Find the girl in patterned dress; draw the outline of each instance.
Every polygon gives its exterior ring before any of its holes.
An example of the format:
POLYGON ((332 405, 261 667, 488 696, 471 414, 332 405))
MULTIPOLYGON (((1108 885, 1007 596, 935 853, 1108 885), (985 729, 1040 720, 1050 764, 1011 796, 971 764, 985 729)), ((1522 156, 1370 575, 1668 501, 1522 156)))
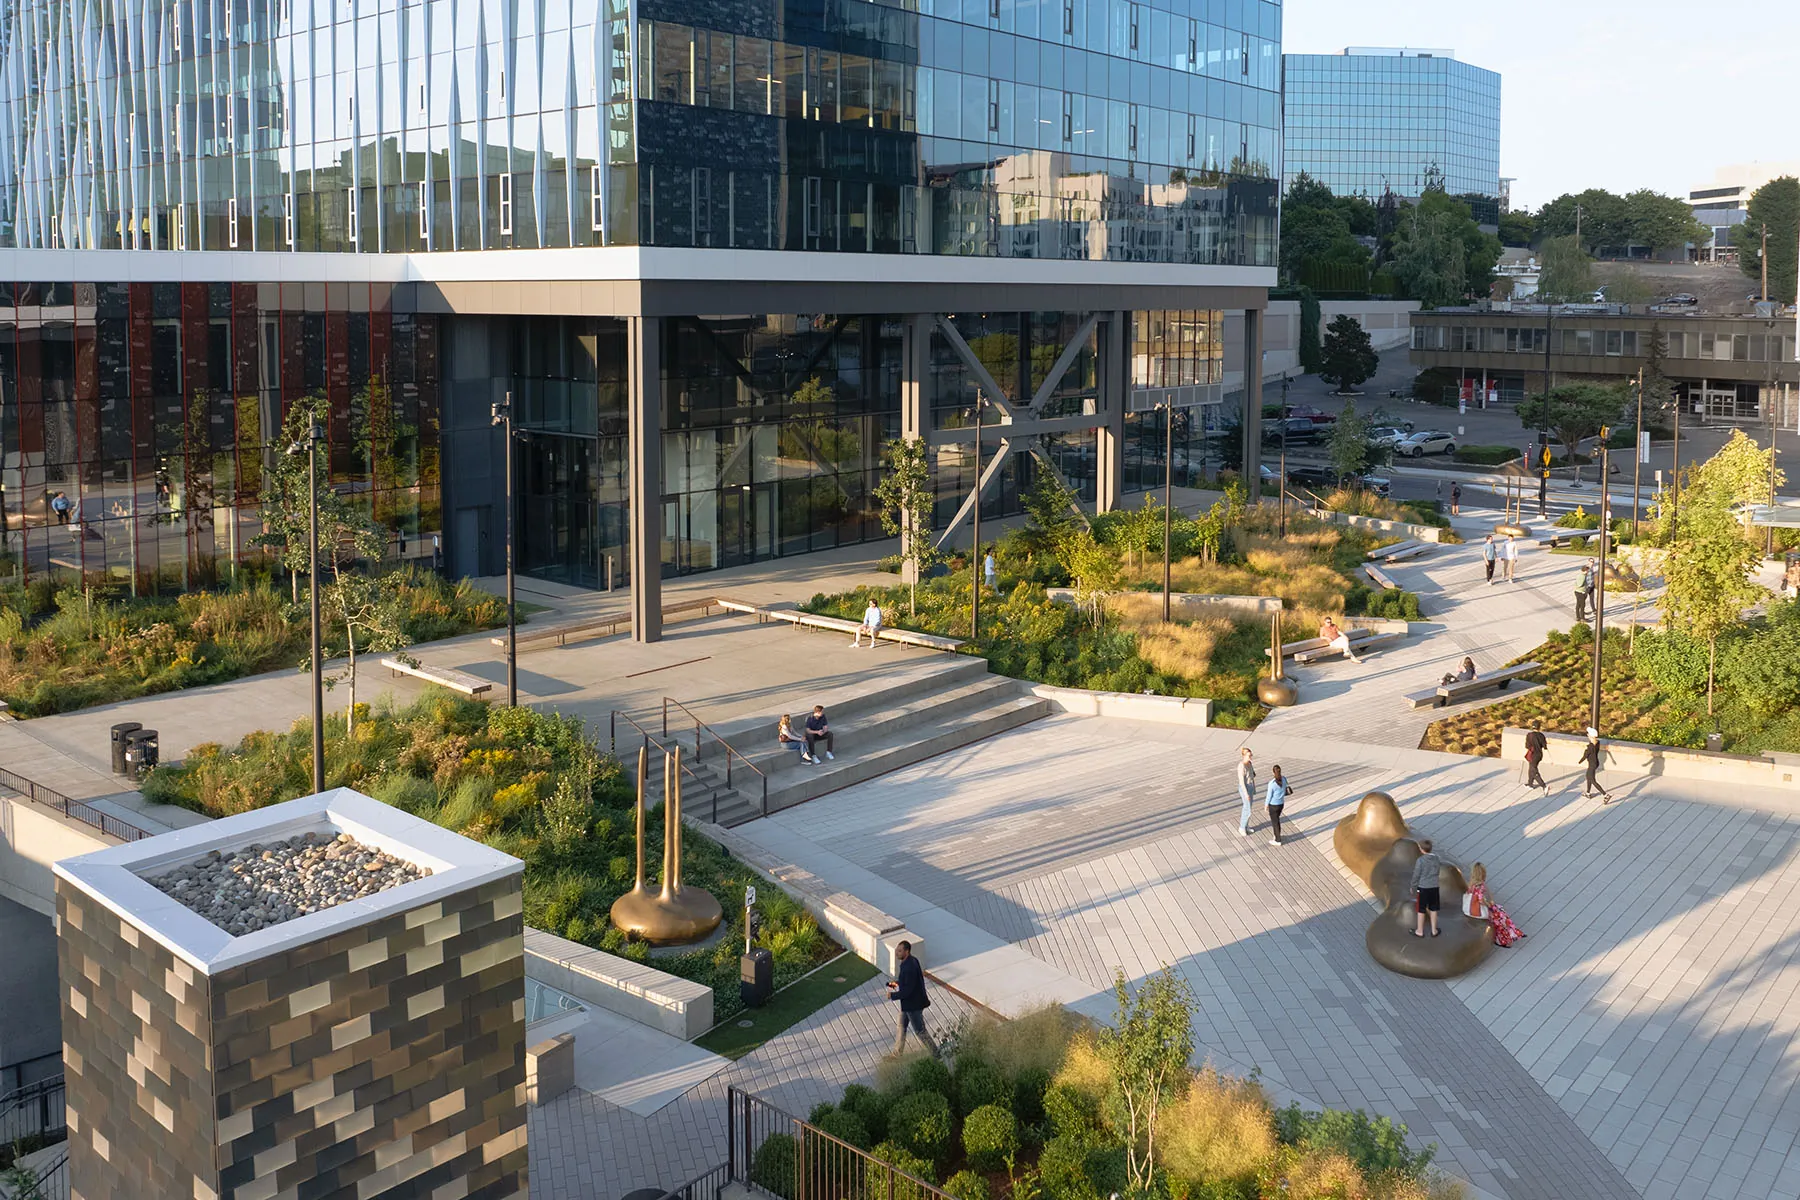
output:
POLYGON ((1487 873, 1484 865, 1478 862, 1471 867, 1469 878, 1470 886, 1464 898, 1464 911, 1466 916, 1488 920, 1494 943, 1501 947, 1508 947, 1527 935, 1519 929, 1502 908, 1490 898, 1487 888, 1487 873))

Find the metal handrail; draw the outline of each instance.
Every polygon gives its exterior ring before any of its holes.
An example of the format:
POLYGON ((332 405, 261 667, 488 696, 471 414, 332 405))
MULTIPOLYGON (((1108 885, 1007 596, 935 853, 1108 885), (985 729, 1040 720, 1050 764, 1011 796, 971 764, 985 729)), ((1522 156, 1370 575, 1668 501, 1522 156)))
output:
POLYGON ((51 1137, 66 1130, 66 1090, 64 1076, 59 1074, 26 1085, 0 1097, 0 1144, 10 1144, 22 1138, 37 1136, 51 1137))
POLYGON ((726 786, 733 789, 732 764, 734 758, 740 760, 760 778, 762 795, 760 812, 762 816, 768 816, 768 776, 701 719, 680 700, 664 695, 662 699, 662 718, 663 736, 668 737, 669 706, 672 704, 693 721, 695 729, 695 760, 702 758, 702 732, 712 735, 726 753, 726 786))
POLYGON ((151 837, 151 833, 129 822, 81 801, 72 799, 52 789, 0 767, 0 785, 56 810, 65 816, 98 829, 109 836, 128 842, 151 837))
MULTIPOLYGON (((641 735, 646 748, 654 747, 659 752, 669 754, 673 747, 666 746, 626 712, 614 709, 611 713, 609 728, 609 745, 612 753, 617 755, 617 721, 622 718, 641 735)), ((697 775, 686 762, 682 762, 680 769, 697 787, 711 789, 711 816, 713 825, 717 823, 717 809, 718 789, 697 775)))
POLYGON ((665 1193, 660 1200, 716 1200, 732 1181, 732 1164, 727 1160, 665 1193))
POLYGON ((761 1194, 770 1194, 768 1184, 754 1179, 756 1154, 764 1141, 774 1134, 784 1134, 794 1141, 793 1174, 792 1183, 792 1200, 828 1200, 856 1192, 851 1183, 865 1181, 873 1169, 885 1175, 885 1200, 893 1200, 898 1192, 918 1200, 954 1200, 934 1184, 891 1165, 748 1092, 728 1086, 727 1108, 728 1178, 733 1182, 746 1184, 761 1194))

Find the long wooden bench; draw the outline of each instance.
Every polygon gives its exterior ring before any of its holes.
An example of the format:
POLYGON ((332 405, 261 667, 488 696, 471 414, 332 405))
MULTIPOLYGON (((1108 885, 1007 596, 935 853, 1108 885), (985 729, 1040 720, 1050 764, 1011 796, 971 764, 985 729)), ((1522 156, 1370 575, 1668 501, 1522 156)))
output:
MULTIPOLYGON (((1315 637, 1281 644, 1281 651, 1283 658, 1294 657, 1301 653, 1328 647, 1328 642, 1321 638, 1315 637)), ((1354 647, 1375 636, 1376 631, 1353 626, 1345 631, 1354 647)), ((1269 657, 1270 651, 1266 649, 1262 652, 1265 658, 1269 657)))
POLYGON ((1398 584, 1382 570, 1372 564, 1366 564, 1363 568, 1365 574, 1379 587, 1385 590, 1400 590, 1398 584))
MULTIPOLYGON (((1404 640, 1407 635, 1400 632, 1374 633, 1363 639, 1351 639, 1351 649, 1359 655, 1371 650, 1387 646, 1404 640)), ((1295 663, 1304 665, 1342 653, 1327 645, 1297 653, 1294 657, 1295 663)))
POLYGON ((1386 560, 1426 548, 1427 544, 1415 539, 1409 539, 1370 550, 1364 558, 1371 561, 1386 560))
POLYGON ((1600 531, 1596 528, 1592 530, 1569 530, 1551 533, 1536 540, 1539 548, 1554 549, 1572 545, 1575 538, 1590 540, 1599 536, 1600 531))
POLYGON ((1382 561, 1389 564, 1413 558, 1429 553, 1435 546, 1430 543, 1419 543, 1400 552, 1388 555, 1382 561))
POLYGON ((1411 708, 1442 707, 1467 699, 1489 689, 1506 690, 1515 679, 1541 669, 1540 663, 1527 662, 1479 676, 1472 680, 1441 684, 1434 688, 1407 694, 1406 699, 1411 708))
POLYGON ((965 643, 964 639, 926 633, 910 630, 884 627, 879 635, 882 639, 906 646, 917 646, 952 653, 965 643))
MULTIPOLYGON (((540 626, 528 624, 517 631, 517 644, 522 648, 552 641, 560 647, 569 641, 612 636, 631 628, 632 620, 628 613, 607 616, 598 616, 540 626)), ((708 597, 663 607, 662 613, 664 620, 693 615, 707 616, 729 606, 716 598, 708 597)), ((507 645, 507 636, 503 633, 489 638, 491 644, 503 648, 507 645)))
POLYGON ((481 695, 492 689, 493 683, 468 673, 448 668, 433 667, 397 657, 385 657, 379 661, 392 672, 414 677, 472 697, 481 695))

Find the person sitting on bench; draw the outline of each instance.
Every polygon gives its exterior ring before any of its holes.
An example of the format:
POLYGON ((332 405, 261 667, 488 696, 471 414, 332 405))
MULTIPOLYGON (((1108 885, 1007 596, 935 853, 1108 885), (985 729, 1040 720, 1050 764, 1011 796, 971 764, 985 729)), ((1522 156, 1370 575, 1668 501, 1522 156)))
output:
POLYGON ((778 725, 778 744, 781 749, 805 753, 805 739, 792 728, 790 714, 783 714, 778 725))
POLYGON ((802 762, 815 763, 817 759, 816 746, 822 742, 824 746, 824 758, 834 759, 832 734, 822 705, 815 705, 805 724, 805 738, 806 746, 802 756, 802 762))
POLYGON ((862 634, 867 633, 869 637, 869 648, 874 648, 882 625, 882 612, 877 602, 871 598, 863 616, 862 623, 853 638, 852 648, 860 645, 862 634))
POLYGON ((1340 651, 1353 662, 1358 663, 1362 661, 1353 651, 1347 633, 1343 632, 1331 617, 1327 616, 1318 631, 1319 638, 1327 643, 1329 648, 1340 651))
POLYGON ((1447 673, 1442 677, 1441 685, 1450 685, 1455 683, 1472 681, 1478 676, 1471 657, 1465 657, 1461 670, 1455 673, 1447 673))

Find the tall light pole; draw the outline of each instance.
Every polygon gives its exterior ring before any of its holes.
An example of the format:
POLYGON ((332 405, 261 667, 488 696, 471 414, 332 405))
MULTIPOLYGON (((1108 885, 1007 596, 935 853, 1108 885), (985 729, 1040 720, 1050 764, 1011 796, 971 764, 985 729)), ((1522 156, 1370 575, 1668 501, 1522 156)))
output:
POLYGON ((979 615, 982 572, 980 533, 980 523, 982 456, 982 421, 985 402, 985 396, 978 392, 975 404, 974 447, 975 472, 972 523, 973 549, 971 557, 972 584, 971 593, 971 642, 979 637, 979 615))
POLYGON ((1172 400, 1165 403, 1165 478, 1163 558, 1163 623, 1168 624, 1171 619, 1171 577, 1172 479, 1173 407, 1172 400))
POLYGON ((517 706, 515 552, 514 444, 512 391, 507 390, 504 401, 492 406, 492 425, 502 427, 504 432, 506 530, 505 553, 506 577, 507 638, 506 656, 507 666, 508 705, 517 706))
MULTIPOLYGON (((319 572, 318 497, 317 449, 325 434, 315 420, 307 430, 305 443, 308 465, 308 535, 310 626, 310 657, 312 697, 312 778, 314 793, 322 792, 325 787, 324 744, 324 700, 319 572)), ((295 443, 287 452, 297 455, 301 452, 301 444, 295 443)))
POLYGON ((1672 454, 1673 458, 1670 482, 1668 490, 1670 510, 1670 544, 1674 543, 1678 527, 1678 507, 1680 470, 1679 447, 1680 418, 1682 399, 1670 389, 1673 406, 1673 441, 1672 454))
POLYGON ((1547 515, 1547 489, 1549 478, 1550 443, 1548 426, 1549 414, 1549 395, 1553 385, 1551 362, 1554 311, 1546 298, 1544 389, 1545 402, 1539 436, 1539 444, 1542 461, 1539 467, 1539 492, 1538 497, 1539 519, 1545 519, 1547 515))
POLYGON ((1633 478, 1633 498, 1632 537, 1634 545, 1638 540, 1639 530, 1639 507, 1641 467, 1644 456, 1642 448, 1643 432, 1644 370, 1640 367, 1637 379, 1637 438, 1633 448, 1634 473, 1633 478))
POLYGON ((1608 511, 1608 483, 1609 453, 1606 447, 1609 429, 1603 426, 1600 432, 1601 457, 1600 534, 1598 563, 1596 574, 1595 620, 1589 726, 1599 731, 1602 694, 1602 655, 1608 547, 1610 536, 1610 519, 1608 511))

